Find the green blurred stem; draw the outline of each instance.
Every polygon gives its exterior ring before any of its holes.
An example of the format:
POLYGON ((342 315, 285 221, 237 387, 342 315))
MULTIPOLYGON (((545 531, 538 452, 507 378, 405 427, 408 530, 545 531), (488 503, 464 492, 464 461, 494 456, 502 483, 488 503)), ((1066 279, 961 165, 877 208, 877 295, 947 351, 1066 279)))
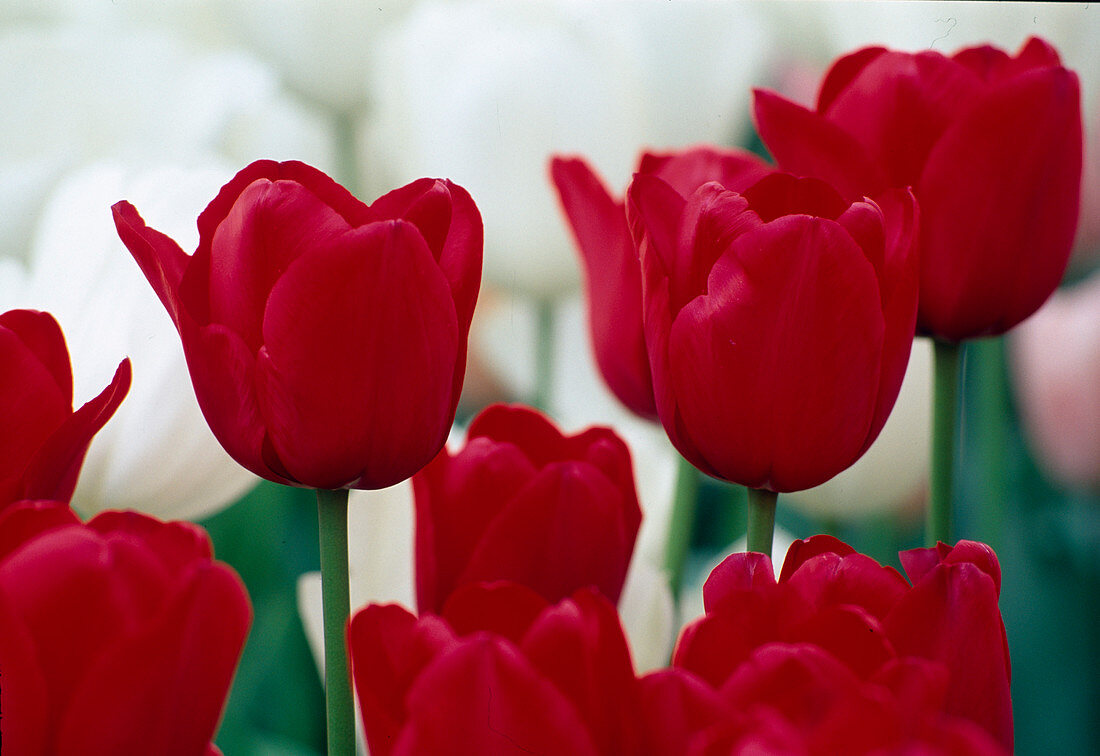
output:
POLYGON ((932 419, 931 488, 925 535, 927 544, 933 546, 939 541, 951 544, 954 464, 956 457, 959 375, 962 349, 962 344, 934 340, 934 377, 932 419))
POLYGON ((1011 489, 1008 483, 1009 472, 1007 443, 1011 430, 1009 417, 1010 413, 1009 390, 1006 372, 1005 346, 1003 336, 973 342, 967 346, 966 371, 974 376, 974 381, 967 380, 968 384, 974 386, 977 420, 977 450, 983 495, 978 502, 978 531, 980 539, 996 550, 1000 549, 1003 535, 1006 503, 1011 489))
POLYGON ((673 598, 678 599, 681 592, 687 558, 690 552, 692 535, 697 513, 697 496, 699 488, 699 473, 694 466, 685 459, 680 456, 672 505, 668 536, 665 553, 665 566, 673 598))
POLYGON ((747 542, 747 551, 760 553, 771 556, 772 551, 777 493, 763 489, 750 489, 748 491, 747 542))
POLYGON ((552 393, 555 313, 555 305, 551 299, 539 299, 536 304, 536 325, 535 390, 532 405, 543 412, 548 412, 552 393))
POLYGON ((335 176, 340 184, 355 196, 359 196, 359 181, 356 119, 351 112, 342 109, 333 112, 333 145, 336 162, 336 172, 335 176))
POLYGON ((319 539, 322 580, 328 756, 355 756, 354 710, 345 639, 345 632, 350 610, 347 512, 349 491, 344 490, 317 490, 319 525, 319 539))

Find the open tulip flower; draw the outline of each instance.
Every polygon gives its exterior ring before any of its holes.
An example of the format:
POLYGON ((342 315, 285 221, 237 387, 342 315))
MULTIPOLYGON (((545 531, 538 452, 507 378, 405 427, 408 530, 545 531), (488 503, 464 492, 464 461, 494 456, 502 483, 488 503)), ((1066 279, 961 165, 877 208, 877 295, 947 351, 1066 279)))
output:
POLYGON ((0 438, 0 512, 11 503, 25 499, 44 499, 68 502, 74 490, 82 462, 93 437, 113 415, 129 389, 132 372, 128 358, 119 365, 112 381, 101 393, 74 412, 72 374, 63 334, 55 319, 47 313, 29 310, 11 310, 0 315, 0 438))
POLYGON ((106 756, 110 754, 210 755, 219 753, 212 743, 250 622, 251 610, 242 582, 230 568, 212 560, 210 540, 198 526, 182 522, 164 523, 135 512, 105 512, 83 525, 62 502, 20 502, 0 512, 0 668, 3 672, 3 749, 5 753, 50 756, 106 756))
POLYGON ((524 752, 580 756, 644 754, 637 685, 631 659, 614 607, 594 590, 583 590, 553 605, 524 586, 507 582, 467 585, 451 597, 441 615, 429 614, 418 618, 399 605, 370 605, 351 618, 348 642, 366 737, 371 755, 444 753, 457 756, 524 752))
POLYGON ((270 481, 322 489, 386 487, 407 478, 430 461, 443 445, 452 424, 464 375, 467 337, 480 282, 482 229, 478 210, 466 191, 446 180, 421 179, 365 205, 318 170, 297 162, 258 161, 238 172, 198 218, 199 242, 195 255, 187 256, 173 240, 146 226, 132 205, 122 201, 113 207, 117 230, 172 317, 179 332, 199 405, 218 440, 241 465, 270 481))
MULTIPOLYGON (((933 727, 946 738, 973 738, 990 746, 976 752, 1011 752, 1013 739, 1008 648, 998 604, 1001 567, 989 546, 967 541, 901 553, 901 559, 912 585, 892 568, 882 566, 830 536, 817 536, 792 544, 777 582, 769 558, 760 554, 733 554, 713 571, 704 588, 706 615, 687 627, 678 642, 673 666, 692 674, 664 673, 683 678, 665 685, 699 688, 698 698, 705 701, 715 691, 736 708, 771 706, 823 743, 841 734, 837 719, 852 725, 864 716, 863 737, 883 748, 907 729, 933 727), (896 699, 886 707, 899 726, 873 720, 866 712, 883 709, 883 690, 863 692, 872 702, 836 704, 863 682, 887 688, 896 699), (812 678, 838 691, 833 708, 810 711, 803 707, 808 700, 827 701, 830 697, 796 689, 812 678)), ((844 748, 812 752, 854 752, 858 749, 844 748)), ((857 751, 872 750, 869 741, 857 751)))
MULTIPOLYGON (((572 231, 585 272, 589 327, 597 365, 607 385, 621 402, 639 416, 652 420, 658 419, 642 323, 641 270, 637 252, 627 222, 624 199, 614 198, 596 171, 583 158, 559 156, 551 159, 551 176, 572 231)), ((637 173, 656 175, 685 196, 707 181, 717 181, 729 189, 744 190, 771 171, 762 160, 748 152, 702 146, 671 153, 643 153, 639 160, 637 173)))
POLYGON ((591 584, 614 603, 620 598, 642 517, 628 447, 610 428, 591 428, 574 436, 565 436, 542 414, 522 406, 493 405, 484 411, 471 423, 464 448, 454 454, 446 450, 413 478, 416 514, 416 579, 418 608, 422 612, 441 612, 449 596, 464 585, 493 580, 513 580, 529 587, 549 601, 557 601, 591 584))
POLYGON ((909 54, 870 46, 837 59, 822 83, 814 111, 763 90, 756 93, 755 116, 760 136, 782 169, 828 180, 850 200, 877 193, 887 187, 912 186, 921 207, 919 332, 950 341, 1003 333, 1033 313, 1058 286, 1068 262, 1077 224, 1082 166, 1082 124, 1078 76, 1062 66, 1058 53, 1046 42, 1032 37, 1014 57, 988 45, 965 49, 949 57, 930 50, 909 54))
POLYGON ((739 193, 712 181, 685 195, 654 174, 636 174, 628 193, 628 215, 641 253, 645 340, 651 366, 657 410, 670 439, 683 456, 705 473, 754 488, 780 492, 814 487, 851 465, 878 436, 898 395, 911 349, 917 305, 916 203, 910 191, 892 189, 875 198, 849 202, 824 182, 774 172, 739 193))

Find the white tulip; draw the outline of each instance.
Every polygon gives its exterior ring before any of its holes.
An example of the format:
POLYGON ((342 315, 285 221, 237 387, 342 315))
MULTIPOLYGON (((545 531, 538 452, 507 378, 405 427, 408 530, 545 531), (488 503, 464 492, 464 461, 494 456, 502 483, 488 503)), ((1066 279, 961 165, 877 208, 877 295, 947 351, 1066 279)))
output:
POLYGON ((897 401, 881 433, 869 449, 854 465, 817 487, 781 495, 779 506, 791 505, 813 516, 840 519, 852 519, 879 513, 904 511, 907 507, 914 516, 920 513, 930 468, 930 437, 932 389, 932 351, 929 339, 917 338, 914 343, 905 377, 897 401))
POLYGON ((666 11, 652 3, 507 2, 480 1, 459 3, 429 2, 420 5, 382 38, 371 84, 374 107, 367 128, 364 165, 382 184, 399 184, 422 175, 447 176, 469 189, 485 219, 485 278, 498 286, 540 299, 553 299, 575 288, 578 278, 577 257, 547 174, 548 159, 555 153, 581 153, 606 176, 629 177, 641 148, 739 137, 748 122, 748 89, 764 39, 748 5, 691 3, 666 11))
POLYGON ((255 60, 234 52, 198 52, 175 36, 101 24, 90 28, 26 26, 9 28, 0 35, 0 169, 0 250, 9 255, 23 255, 42 202, 62 176, 79 166, 100 159, 113 158, 162 164, 170 161, 185 164, 215 153, 238 168, 257 158, 300 158, 326 169, 332 166, 328 132, 319 118, 281 92, 275 76, 255 60))
POLYGON ((114 164, 101 164, 79 171, 61 183, 42 214, 32 247, 28 281, 21 295, 24 304, 53 313, 65 333, 74 373, 74 392, 77 406, 107 385, 121 358, 130 356, 133 367, 132 388, 114 416, 92 441, 71 503, 85 517, 105 509, 135 508, 165 519, 198 518, 213 513, 238 499, 257 479, 227 456, 211 433, 196 403, 178 336, 167 313, 116 232, 109 207, 120 199, 132 200, 152 227, 162 230, 190 253, 197 244, 196 217, 234 172, 224 166, 182 169, 128 170, 114 164))

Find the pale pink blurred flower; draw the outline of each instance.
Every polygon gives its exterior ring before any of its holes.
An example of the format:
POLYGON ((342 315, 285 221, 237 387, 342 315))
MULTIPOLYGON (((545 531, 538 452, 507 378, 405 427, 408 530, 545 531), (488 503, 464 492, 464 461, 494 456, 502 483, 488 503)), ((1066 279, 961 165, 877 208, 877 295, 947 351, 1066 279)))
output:
POLYGON ((1035 457, 1054 481, 1066 486, 1100 489, 1100 274, 1094 274, 1090 279, 1070 289, 1059 291, 1039 311, 1012 333, 1011 353, 1016 392, 1025 429, 1035 457))

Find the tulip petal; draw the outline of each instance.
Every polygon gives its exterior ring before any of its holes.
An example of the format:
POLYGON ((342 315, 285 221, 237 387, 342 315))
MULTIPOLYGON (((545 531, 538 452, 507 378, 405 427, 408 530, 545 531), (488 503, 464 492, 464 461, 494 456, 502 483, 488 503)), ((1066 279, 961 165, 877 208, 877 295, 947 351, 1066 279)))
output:
POLYGON ((536 469, 517 446, 490 443, 488 439, 472 437, 464 449, 453 457, 446 449, 413 478, 416 516, 416 578, 417 604, 420 612, 441 612, 447 598, 454 590, 483 534, 508 501, 536 474, 536 469))
POLYGON ((29 463, 24 478, 24 498, 67 501, 71 498, 83 460, 93 437, 111 418, 129 390, 131 382, 131 368, 129 359, 124 359, 117 369, 111 383, 97 396, 86 403, 63 422, 43 444, 29 463))
POLYGON ((898 603, 885 620, 887 632, 899 655, 910 655, 941 662, 946 666, 950 675, 945 708, 947 712, 975 722, 996 738, 1006 749, 1011 750, 1013 738, 1007 647, 997 601, 997 591, 993 579, 976 564, 964 563, 942 564, 924 575, 898 603))
POLYGON ((1031 314, 1045 301, 1061 280, 1072 246, 1079 206, 1082 145, 1079 84, 1076 75, 1060 67, 1036 70, 1003 82, 945 131, 930 154, 916 189, 922 207, 920 331, 953 340, 1005 332, 1031 314))
POLYGON ((631 754, 641 752, 638 719, 640 705, 632 662, 616 609, 606 598, 590 590, 581 590, 570 599, 549 608, 538 617, 524 638, 521 647, 526 657, 541 674, 572 701, 586 722, 588 731, 599 752, 631 754))
POLYGON ((406 701, 409 690, 423 670, 439 656, 457 644, 454 635, 446 623, 432 615, 419 620, 403 607, 395 604, 384 605, 372 604, 352 616, 348 631, 348 646, 355 688, 360 707, 369 751, 376 756, 384 756, 392 751, 407 715, 406 701))
POLYGON ((772 167, 753 153, 738 149, 721 149, 706 144, 670 153, 644 153, 639 164, 639 173, 656 175, 671 186, 683 196, 690 196, 697 188, 710 181, 716 181, 727 189, 742 192, 773 171, 772 167))
POLYGON ((597 174, 581 159, 555 157, 551 163, 551 173, 562 208, 568 219, 585 270, 585 287, 590 331, 595 358, 605 381, 619 400, 639 416, 656 419, 652 384, 642 325, 641 271, 639 258, 627 223, 624 204, 614 200, 597 174))
POLYGON ((296 259, 320 246, 331 244, 350 228, 346 220, 302 185, 288 181, 272 181, 260 179, 246 187, 213 232, 207 255, 197 251, 181 285, 188 301, 208 301, 208 321, 224 325, 239 335, 254 354, 263 344, 262 324, 265 306, 274 285, 296 259))
POLYGON ((281 469, 274 469, 266 460, 263 451, 266 430, 257 395, 255 358, 240 336, 223 325, 213 324, 196 329, 183 340, 188 367, 198 404, 213 434, 229 455, 241 465, 257 475, 269 480, 290 485, 296 482, 281 469))
POLYGON ((513 582, 500 581, 468 584, 459 587, 448 597, 441 615, 459 637, 485 630, 519 645, 532 624, 549 605, 546 599, 527 586, 513 582))
POLYGON ((71 406, 73 393, 70 361, 64 337, 56 320, 48 313, 29 310, 12 310, 0 314, 0 328, 6 329, 16 335, 30 353, 35 356, 48 371, 61 395, 67 398, 67 403, 71 406))
POLYGON ((643 709, 641 724, 654 756, 681 756, 687 752, 693 737, 708 727, 730 716, 724 703, 713 688, 688 671, 677 668, 665 668, 641 677, 639 684, 643 709))
POLYGON ((4 420, 4 431, 0 436, 0 500, 0 507, 11 500, 23 498, 23 480, 25 472, 36 452, 71 413, 71 387, 68 396, 53 378, 50 370, 36 354, 29 349, 19 334, 9 328, 0 326, 0 415, 4 420))
MULTIPOLYGON (((840 128, 863 147, 869 159, 882 168, 888 186, 904 186, 916 184, 926 159, 943 130, 982 93, 984 83, 968 69, 935 52, 930 51, 914 54, 886 51, 871 59, 833 100, 822 115, 840 128)), ((877 193, 885 186, 865 186, 862 191, 866 194, 877 193)))
POLYGON ((846 199, 853 200, 885 187, 886 179, 860 143, 852 136, 820 114, 786 100, 775 93, 759 89, 754 91, 754 119, 758 133, 781 169, 798 175, 815 177, 825 180, 840 192, 846 199))
POLYGON ((406 699, 408 716, 393 754, 412 756, 416 754, 447 753, 456 756, 501 756, 524 753, 570 754, 595 756, 598 752, 571 702, 529 664, 511 644, 489 636, 479 636, 442 655, 423 671, 410 690, 406 699))
POLYGON ((191 260, 175 241, 164 234, 147 226, 135 208, 129 202, 121 201, 112 206, 114 223, 120 238, 132 255, 179 330, 184 318, 189 317, 181 298, 180 288, 186 268, 191 260))
POLYGON ((583 462, 562 462, 547 466, 516 495, 512 498, 484 532, 459 579, 458 584, 492 580, 513 580, 534 588, 549 601, 557 601, 569 595, 579 586, 594 585, 612 601, 618 601, 636 534, 626 533, 622 513, 626 507, 621 489, 591 465, 583 462))
POLYGON ((855 553, 852 547, 833 536, 825 534, 819 534, 806 539, 800 539, 792 542, 784 559, 779 582, 787 582, 802 564, 821 554, 829 553, 844 556, 855 553))
POLYGON ((849 235, 834 222, 803 216, 786 216, 737 238, 710 273, 707 295, 695 299, 678 314, 669 334, 668 365, 674 394, 693 441, 711 466, 743 484, 780 491, 797 490, 819 484, 851 464, 861 449, 872 418, 875 389, 878 385, 884 325, 874 269, 849 235))
POLYGON ((50 725, 50 707, 46 681, 40 665, 33 630, 25 625, 18 610, 10 604, 0 589, 0 666, 2 670, 3 714, 0 735, 6 751, 17 754, 38 754, 49 753, 50 725))
POLYGON ((442 446, 453 419, 452 389, 459 346, 458 325, 449 287, 420 233, 406 221, 374 223, 346 233, 337 243, 298 258, 273 288, 264 315, 264 345, 257 360, 257 392, 273 448, 291 475, 301 482, 316 488, 381 488, 401 482, 429 462, 442 446))
POLYGON ((241 580, 227 567, 209 562, 195 566, 178 594, 170 597, 167 610, 135 636, 121 636, 90 671, 75 695, 58 738, 58 755, 106 756, 119 753, 153 752, 170 756, 185 756, 202 752, 213 738, 249 626, 251 611, 241 580))
POLYGON ((39 533, 67 525, 79 524, 80 520, 68 505, 53 501, 25 501, 14 502, 0 511, 0 561, 39 533))
POLYGON ((703 586, 703 594, 704 608, 708 613, 721 607, 727 603, 730 595, 751 592, 756 592, 765 597, 776 595, 776 582, 771 561, 768 556, 754 552, 735 552, 725 559, 711 572, 703 586))
POLYGON ((829 108, 838 95, 845 90, 867 65, 881 54, 887 51, 885 47, 871 46, 843 55, 832 64, 823 78, 819 91, 816 107, 818 113, 827 113, 829 108))

